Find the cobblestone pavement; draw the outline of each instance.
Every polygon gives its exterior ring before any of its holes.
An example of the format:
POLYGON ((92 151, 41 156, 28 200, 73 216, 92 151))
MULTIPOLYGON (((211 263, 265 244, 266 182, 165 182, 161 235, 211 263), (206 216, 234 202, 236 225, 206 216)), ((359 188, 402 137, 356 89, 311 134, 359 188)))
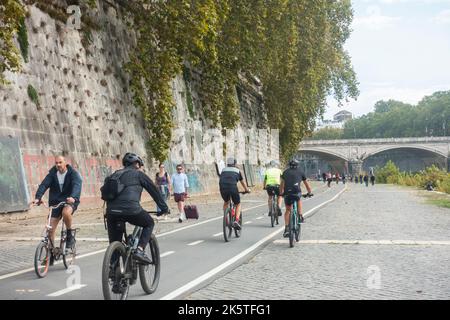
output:
POLYGON ((223 277, 192 293, 184 299, 190 300, 221 299, 229 300, 240 299, 270 300, 278 299, 450 299, 450 210, 426 204, 421 191, 393 186, 379 185, 371 187, 350 184, 348 190, 338 199, 309 217, 302 228, 302 240, 310 240, 290 248, 286 240, 280 238, 271 243, 248 261, 223 277), (364 244, 339 244, 339 240, 423 240, 446 241, 446 245, 416 245, 410 241, 406 245, 392 244, 379 244, 375 241, 364 244), (311 240, 336 240, 313 245, 311 240))

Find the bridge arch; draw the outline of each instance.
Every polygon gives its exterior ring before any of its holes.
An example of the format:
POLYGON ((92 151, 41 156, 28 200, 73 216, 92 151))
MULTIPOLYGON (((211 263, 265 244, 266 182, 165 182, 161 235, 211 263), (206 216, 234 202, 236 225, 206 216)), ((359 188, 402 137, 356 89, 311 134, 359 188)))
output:
POLYGON ((297 153, 317 153, 323 155, 334 156, 332 157, 338 158, 343 161, 348 161, 347 157, 337 152, 323 148, 313 148, 309 147, 307 148, 302 148, 297 151, 297 153))
POLYGON ((419 150, 428 152, 441 156, 447 159, 449 155, 444 153, 439 150, 433 148, 425 147, 427 146, 407 145, 392 145, 390 146, 386 146, 375 150, 366 155, 363 159, 364 160, 370 157, 383 152, 391 150, 402 149, 406 149, 419 150))

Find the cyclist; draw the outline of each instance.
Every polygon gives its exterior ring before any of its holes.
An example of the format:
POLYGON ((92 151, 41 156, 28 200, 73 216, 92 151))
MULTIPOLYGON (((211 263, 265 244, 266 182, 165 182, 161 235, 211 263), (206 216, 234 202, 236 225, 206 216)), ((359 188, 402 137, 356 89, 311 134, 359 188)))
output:
POLYGON ((278 207, 277 214, 281 216, 281 206, 282 198, 280 195, 280 187, 282 171, 279 168, 279 162, 273 159, 270 163, 270 168, 265 172, 264 181, 264 189, 267 190, 268 198, 269 214, 270 216, 270 209, 272 205, 272 195, 275 195, 277 197, 277 201, 278 207))
POLYGON ((302 195, 300 186, 301 182, 303 182, 308 192, 307 195, 312 196, 312 191, 310 186, 305 175, 298 167, 299 163, 297 160, 294 159, 289 162, 289 168, 284 171, 282 175, 281 180, 280 192, 284 197, 286 209, 285 218, 285 230, 283 236, 288 238, 289 234, 289 229, 288 231, 290 215, 294 202, 297 202, 297 209, 300 217, 300 221, 303 222, 304 220, 302 213, 301 197, 302 195))
POLYGON ((246 193, 251 193, 247 186, 240 171, 236 166, 237 161, 233 158, 227 158, 227 166, 222 171, 220 175, 220 179, 219 183, 220 191, 222 197, 224 201, 223 209, 224 211, 228 208, 229 204, 231 198, 236 207, 236 220, 234 223, 233 227, 239 230, 241 227, 239 223, 240 215, 240 196, 239 191, 237 186, 237 182, 240 182, 244 189, 246 193))
MULTIPOLYGON (((54 206, 61 202, 67 202, 64 206, 52 210, 50 224, 51 224, 50 237, 53 244, 54 242, 55 232, 62 217, 67 229, 66 247, 72 248, 75 242, 75 233, 72 228, 72 216, 75 212, 80 202, 80 197, 82 186, 82 179, 80 175, 73 167, 68 164, 63 156, 57 156, 55 159, 55 166, 49 170, 49 172, 39 186, 35 196, 34 204, 38 205, 43 202, 41 200, 47 189, 50 189, 48 202, 49 206, 54 206)), ((50 265, 53 265, 54 259, 53 254, 50 257, 50 265)))
POLYGON ((140 203, 141 195, 144 188, 154 200, 161 211, 161 215, 169 213, 169 209, 157 187, 149 177, 141 170, 144 164, 142 159, 137 155, 133 153, 126 153, 122 161, 125 170, 119 178, 125 187, 115 199, 111 201, 107 201, 106 215, 107 221, 109 242, 121 241, 123 232, 123 223, 127 222, 133 225, 144 227, 140 237, 137 250, 134 256, 137 260, 144 264, 150 264, 151 260, 147 256, 144 251, 146 246, 150 240, 154 225, 154 221, 150 214, 141 207, 140 203))

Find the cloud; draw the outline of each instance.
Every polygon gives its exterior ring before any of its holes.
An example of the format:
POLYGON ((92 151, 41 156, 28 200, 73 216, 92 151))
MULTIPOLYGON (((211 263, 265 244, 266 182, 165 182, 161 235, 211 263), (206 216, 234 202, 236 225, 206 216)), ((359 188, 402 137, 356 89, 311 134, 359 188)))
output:
POLYGON ((395 23, 401 20, 401 17, 395 17, 383 15, 382 16, 380 7, 376 6, 369 6, 366 11, 367 12, 366 16, 357 17, 354 19, 353 26, 354 28, 359 27, 364 27, 373 30, 380 30, 392 27, 396 24, 395 23))
POLYGON ((450 10, 444 10, 439 13, 433 18, 433 21, 438 24, 450 24, 450 10))

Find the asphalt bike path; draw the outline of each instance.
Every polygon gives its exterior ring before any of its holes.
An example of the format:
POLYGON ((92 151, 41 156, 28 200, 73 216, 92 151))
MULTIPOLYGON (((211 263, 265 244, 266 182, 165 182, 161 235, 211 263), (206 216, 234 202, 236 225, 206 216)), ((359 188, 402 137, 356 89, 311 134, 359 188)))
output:
MULTIPOLYGON (((250 201, 246 203, 244 195, 242 199, 243 211, 243 230, 240 238, 235 238, 234 231, 230 241, 226 243, 223 239, 221 205, 217 206, 217 217, 171 231, 157 235, 161 257, 161 274, 158 288, 156 292, 150 295, 144 294, 138 279, 137 283, 131 287, 128 299, 182 299, 194 290, 206 285, 215 279, 227 273, 242 263, 248 260, 271 241, 282 238, 282 232, 284 228, 284 216, 279 217, 280 224, 272 228, 268 216, 267 197, 261 198, 261 202, 250 201)), ((42 279, 38 279, 34 271, 7 275, 0 278, 0 299, 35 299, 39 300, 56 299, 84 300, 103 299, 101 283, 101 275, 102 263, 105 249, 78 256, 74 267, 66 270, 62 264, 57 262, 49 271, 48 275, 42 279)), ((338 185, 331 188, 318 188, 313 198, 303 199, 303 211, 306 217, 312 214, 321 207, 336 199, 345 189, 344 185, 338 185)), ((126 231, 131 232, 132 228, 128 226, 126 231)))

